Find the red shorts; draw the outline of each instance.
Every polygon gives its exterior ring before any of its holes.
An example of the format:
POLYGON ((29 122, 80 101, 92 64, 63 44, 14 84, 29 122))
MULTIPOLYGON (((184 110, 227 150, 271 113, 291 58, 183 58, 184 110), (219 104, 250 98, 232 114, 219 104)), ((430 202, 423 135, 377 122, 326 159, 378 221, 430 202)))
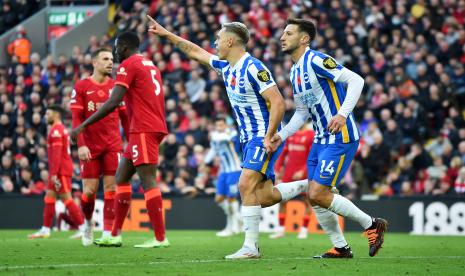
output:
POLYGON ((71 183, 72 177, 70 176, 62 176, 58 175, 58 178, 61 184, 61 186, 59 190, 56 189, 55 183, 52 182, 50 176, 49 178, 49 182, 47 188, 47 189, 52 190, 59 194, 71 192, 71 183))
POLYGON ((80 161, 81 175, 82 179, 94 178, 98 178, 102 175, 107 176, 114 176, 118 167, 119 161, 121 157, 121 152, 105 152, 87 162, 83 161, 80 161))
POLYGON ((132 160, 134 166, 145 164, 154 164, 158 165, 159 145, 162 141, 165 136, 165 133, 153 132, 148 133, 129 133, 129 140, 125 151, 123 157, 129 160, 132 160))

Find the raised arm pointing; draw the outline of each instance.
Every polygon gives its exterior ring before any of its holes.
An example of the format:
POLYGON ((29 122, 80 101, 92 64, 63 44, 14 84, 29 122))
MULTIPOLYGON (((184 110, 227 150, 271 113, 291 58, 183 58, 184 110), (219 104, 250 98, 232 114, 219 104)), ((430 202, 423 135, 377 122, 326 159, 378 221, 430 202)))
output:
POLYGON ((169 31, 162 26, 149 15, 146 16, 149 20, 149 27, 148 31, 154 34, 167 39, 177 47, 191 59, 194 59, 207 66, 209 66, 209 62, 212 55, 209 52, 195 44, 169 31))

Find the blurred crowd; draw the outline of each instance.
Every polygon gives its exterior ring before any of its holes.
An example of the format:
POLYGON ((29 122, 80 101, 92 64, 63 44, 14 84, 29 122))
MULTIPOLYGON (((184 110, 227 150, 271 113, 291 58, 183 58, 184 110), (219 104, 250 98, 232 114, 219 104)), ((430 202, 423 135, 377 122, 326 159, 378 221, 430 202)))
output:
POLYGON ((0 0, 0 4, 1 8, 0 13, 0 35, 9 30, 39 10, 45 3, 45 1, 37 0, 0 0))
MULTIPOLYGON (((225 21, 241 21, 250 28, 251 37, 248 48, 253 55, 263 61, 271 71, 286 101, 285 121, 289 120, 294 110, 293 95, 288 76, 292 63, 291 58, 281 52, 279 39, 288 17, 297 17, 315 20, 318 27, 318 37, 311 43, 312 48, 333 56, 337 61, 365 78, 365 88, 354 112, 362 134, 361 146, 354 162, 341 187, 341 192, 353 198, 366 194, 391 196, 465 194, 465 68, 465 1, 442 0, 420 1, 322 1, 266 1, 199 1, 123 1, 115 16, 112 29, 117 33, 128 30, 136 31, 141 40, 141 52, 155 61, 163 74, 167 121, 170 132, 162 146, 158 179, 164 193, 187 196, 213 193, 217 162, 214 167, 204 165, 203 159, 209 147, 209 134, 213 126, 212 119, 218 115, 227 116, 229 125, 234 123, 221 77, 194 61, 190 61, 169 43, 147 34, 145 14, 149 13, 165 27, 213 52, 214 35, 225 21)), ((41 193, 47 181, 44 111, 47 104, 60 103, 67 108, 75 80, 91 75, 92 68, 90 53, 101 46, 113 45, 113 38, 109 34, 102 37, 91 37, 87 49, 74 48, 70 56, 62 55, 56 60, 33 53, 28 63, 22 64, 17 61, 9 66, 0 68, 0 150, 2 154, 0 192, 41 193)), ((76 162, 74 184, 79 184, 79 167, 76 162)), ((136 178, 133 184, 134 191, 141 191, 136 178)), ((74 160, 78 160, 74 149, 74 160)))

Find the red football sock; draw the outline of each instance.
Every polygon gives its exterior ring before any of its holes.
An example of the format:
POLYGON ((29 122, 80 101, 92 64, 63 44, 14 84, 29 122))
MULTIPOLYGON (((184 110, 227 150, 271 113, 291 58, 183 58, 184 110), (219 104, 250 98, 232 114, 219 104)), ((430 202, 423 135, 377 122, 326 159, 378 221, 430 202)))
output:
POLYGON ((104 231, 111 231, 113 226, 113 224, 115 217, 114 206, 115 192, 113 191, 109 191, 104 193, 104 205, 103 218, 104 222, 103 223, 103 227, 104 231))
POLYGON ((112 231, 112 236, 116 236, 120 234, 124 221, 127 216, 128 212, 131 202, 131 198, 132 192, 131 187, 129 183, 124 183, 117 186, 116 194, 114 200, 114 221, 112 231))
POLYGON ((51 197, 46 197, 48 196, 44 197, 44 202, 45 204, 43 212, 43 226, 46 227, 50 228, 52 226, 54 215, 55 217, 55 205, 56 199, 51 197))
POLYGON ((65 205, 72 219, 77 225, 81 225, 84 223, 84 219, 80 210, 72 198, 70 198, 64 202, 65 205))
POLYGON ((309 224, 310 218, 310 216, 308 215, 304 215, 303 218, 303 222, 302 227, 307 228, 309 224))
POLYGON ((92 197, 88 197, 84 192, 81 197, 81 208, 84 214, 86 220, 91 220, 94 211, 95 201, 95 195, 92 197))
POLYGON ((283 213, 279 213, 279 217, 278 215, 279 221, 279 226, 283 226, 285 225, 285 221, 286 215, 283 213))
POLYGON ((156 239, 159 241, 163 241, 165 238, 165 228, 163 218, 163 204, 162 199, 161 192, 159 188, 151 188, 153 189, 145 190, 144 194, 146 205, 151 223, 154 230, 156 239))

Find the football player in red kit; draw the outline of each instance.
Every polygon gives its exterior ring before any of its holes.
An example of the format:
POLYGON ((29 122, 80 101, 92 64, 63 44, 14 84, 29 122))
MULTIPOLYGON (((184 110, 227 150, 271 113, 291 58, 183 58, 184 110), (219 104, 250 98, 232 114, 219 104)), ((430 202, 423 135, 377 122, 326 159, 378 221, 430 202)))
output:
POLYGON ((142 244, 134 246, 141 248, 166 247, 170 245, 165 236, 165 227, 162 213, 163 209, 161 192, 155 181, 158 162, 159 145, 167 133, 161 75, 159 70, 152 61, 145 58, 138 52, 140 42, 138 36, 131 32, 126 32, 119 35, 115 41, 116 57, 121 63, 117 70, 115 86, 109 100, 104 103, 95 113, 72 131, 72 138, 76 139, 80 133, 115 110, 123 99, 126 103, 130 126, 128 143, 116 173, 117 186, 115 200, 115 219, 112 230, 111 237, 103 238, 95 243, 101 246, 122 246, 121 230, 130 206, 132 190, 129 181, 137 171, 144 189, 144 196, 149 217, 156 236, 142 244))
POLYGON ((73 164, 70 155, 69 135, 67 130, 62 123, 62 117, 65 112, 63 108, 57 105, 51 105, 47 110, 45 115, 46 121, 50 128, 47 140, 48 163, 49 169, 49 179, 45 197, 44 199, 45 205, 43 212, 43 226, 39 231, 28 236, 30 238, 48 238, 50 235, 51 228, 55 214, 55 204, 57 196, 61 199, 68 211, 74 223, 79 225, 79 232, 72 236, 74 238, 80 238, 84 228, 84 220, 81 212, 79 208, 75 203, 71 195, 71 181, 73 170, 73 164))
MULTIPOLYGON (((90 246, 93 242, 93 226, 92 219, 99 182, 99 178, 103 176, 104 193, 103 230, 102 237, 110 236, 114 218, 114 200, 116 183, 115 175, 121 155, 122 147, 122 141, 120 133, 120 120, 124 129, 126 138, 128 138, 129 125, 123 101, 121 106, 99 122, 90 126, 78 136, 77 143, 83 183, 83 191, 81 201, 81 207, 85 217, 86 226, 82 238, 83 246, 90 246)), ((111 78, 113 66, 113 57, 111 49, 101 48, 92 53, 92 61, 94 69, 92 76, 77 82, 72 94, 71 105, 73 127, 77 126, 97 111, 110 96, 115 81, 111 78)))
MULTIPOLYGON (((301 129, 292 136, 288 138, 282 153, 279 158, 275 166, 275 170, 281 177, 282 182, 287 183, 300 180, 307 181, 307 167, 306 162, 315 134, 313 130, 305 125, 301 129)), ((280 202, 279 221, 279 226, 274 233, 269 236, 273 239, 284 237, 285 230, 286 202, 280 202)), ((307 230, 312 209, 305 198, 302 199, 306 207, 305 214, 304 214, 301 228, 297 237, 303 239, 307 238, 307 230)))

